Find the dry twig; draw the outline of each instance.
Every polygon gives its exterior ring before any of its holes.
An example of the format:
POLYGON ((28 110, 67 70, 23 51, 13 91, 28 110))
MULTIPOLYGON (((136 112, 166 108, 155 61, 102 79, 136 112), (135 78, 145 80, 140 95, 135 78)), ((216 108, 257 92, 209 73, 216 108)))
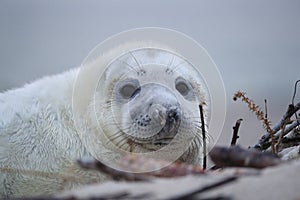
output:
POLYGON ((205 171, 206 168, 207 162, 206 151, 207 153, 206 149, 207 151, 206 142, 206 136, 205 123, 204 118, 203 107, 200 103, 199 107, 201 120, 202 135, 203 151, 203 164, 202 166, 205 171))
POLYGON ((237 141, 238 137, 239 139, 238 132, 241 122, 243 119, 238 119, 236 122, 235 126, 233 128, 233 134, 231 142, 231 146, 236 145, 237 141))
POLYGON ((264 100, 265 106, 265 118, 268 118, 268 112, 267 103, 267 99, 264 100))
MULTIPOLYGON (((292 98, 292 102, 288 107, 287 111, 286 112, 280 121, 273 127, 272 128, 274 135, 275 139, 278 139, 277 146, 277 148, 280 143, 281 139, 291 131, 295 129, 300 123, 300 121, 297 115, 297 113, 300 108, 300 102, 298 102, 295 106, 294 102, 296 95, 297 89, 297 85, 300 81, 300 80, 296 80, 294 87, 294 90, 292 98), (289 122, 294 121, 290 119, 294 113, 295 115, 295 121, 291 123, 293 124, 288 125, 289 122), (278 133, 276 133, 280 130, 282 130, 278 133)), ((269 132, 266 132, 254 146, 254 148, 261 150, 266 150, 270 145, 270 141, 269 143, 270 136, 269 132)))
POLYGON ((294 92, 292 98, 292 103, 294 106, 294 102, 296 95, 297 89, 297 85, 300 81, 300 80, 297 80, 295 83, 294 88, 294 92))

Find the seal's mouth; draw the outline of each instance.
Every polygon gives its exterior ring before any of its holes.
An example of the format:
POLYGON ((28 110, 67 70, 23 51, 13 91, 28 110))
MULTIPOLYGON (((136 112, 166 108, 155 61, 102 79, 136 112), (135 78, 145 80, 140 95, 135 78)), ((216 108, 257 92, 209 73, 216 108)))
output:
POLYGON ((173 139, 174 138, 168 139, 170 138, 166 139, 164 138, 153 142, 152 144, 154 145, 161 146, 165 146, 169 144, 170 144, 173 139))
POLYGON ((165 146, 171 143, 171 142, 174 138, 173 136, 167 137, 161 137, 160 134, 157 134, 157 135, 150 137, 152 138, 147 138, 143 139, 130 137, 130 140, 134 141, 134 142, 139 144, 142 145, 148 145, 146 144, 160 146, 165 146))
POLYGON ((177 134, 178 134, 179 130, 180 122, 180 120, 177 115, 176 117, 169 117, 165 120, 165 124, 164 125, 158 133, 151 135, 153 136, 143 138, 137 137, 131 137, 131 140, 148 149, 155 150, 159 149, 170 144, 177 134))
POLYGON ((167 136, 166 135, 163 130, 161 132, 156 135, 152 137, 147 139, 148 140, 138 140, 140 141, 135 140, 135 142, 140 143, 138 144, 147 149, 151 151, 155 151, 160 149, 168 145, 172 142, 175 137, 176 134, 172 133, 167 136))
MULTIPOLYGON (((147 138, 143 138, 143 139, 130 136, 128 136, 128 142, 126 143, 132 144, 132 142, 136 145, 140 146, 150 151, 155 151, 160 149, 168 145, 172 142, 176 135, 178 130, 176 128, 176 133, 170 133, 166 134, 165 131, 165 129, 162 129, 159 133, 151 137, 147 138)), ((175 131, 174 129, 173 131, 175 131)))
POLYGON ((160 149, 170 144, 171 142, 174 138, 162 138, 154 141, 152 141, 148 143, 143 143, 142 146, 147 149, 153 151, 159 150, 160 149))

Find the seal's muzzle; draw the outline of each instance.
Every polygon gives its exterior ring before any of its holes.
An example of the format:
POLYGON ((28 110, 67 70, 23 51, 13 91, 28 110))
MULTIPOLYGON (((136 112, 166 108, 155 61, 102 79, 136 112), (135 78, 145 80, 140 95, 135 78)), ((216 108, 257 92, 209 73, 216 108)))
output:
POLYGON ((160 140, 165 139, 171 140, 176 134, 180 125, 181 117, 181 108, 179 103, 176 97, 171 90, 166 87, 159 84, 153 83, 149 83, 139 87, 138 91, 134 92, 134 97, 130 99, 129 104, 129 110, 132 120, 135 124, 134 126, 143 131, 143 134, 138 134, 142 137, 139 138, 143 140, 150 140, 155 143, 156 139, 160 140))

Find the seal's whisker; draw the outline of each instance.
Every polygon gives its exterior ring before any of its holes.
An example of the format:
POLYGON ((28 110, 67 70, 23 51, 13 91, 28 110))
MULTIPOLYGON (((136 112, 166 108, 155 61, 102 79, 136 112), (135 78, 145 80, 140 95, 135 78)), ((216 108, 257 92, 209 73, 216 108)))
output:
POLYGON ((120 134, 123 132, 119 131, 118 131, 107 138, 110 140, 106 142, 111 142, 119 138, 124 137, 124 136, 120 134))
POLYGON ((119 134, 123 132, 119 131, 110 136, 109 137, 108 139, 111 141, 113 141, 123 137, 127 137, 119 134))
POLYGON ((171 67, 174 61, 174 55, 171 56, 173 57, 169 60, 168 67, 171 67))
POLYGON ((181 67, 182 64, 186 62, 187 61, 182 60, 184 61, 181 61, 181 62, 177 64, 172 67, 171 66, 171 70, 175 71, 176 72, 177 71, 179 67, 181 67))
MULTIPOLYGON (((111 123, 106 123, 103 125, 105 129, 106 128, 109 127, 113 125, 113 126, 116 125, 120 125, 120 124, 116 122, 109 122, 111 123)), ((108 120, 112 120, 113 121, 113 118, 107 118, 108 120)))
POLYGON ((128 138, 124 138, 117 143, 115 145, 121 149, 122 149, 125 144, 127 144, 128 138))
POLYGON ((124 145, 124 141, 126 144, 125 140, 126 142, 129 138, 130 140, 129 136, 123 135, 121 135, 122 132, 120 131, 120 136, 115 138, 114 140, 119 138, 122 139, 117 142, 113 142, 114 145, 120 148, 124 145))
POLYGON ((128 137, 125 137, 116 144, 116 146, 126 151, 128 151, 132 152, 135 146, 136 147, 138 145, 134 142, 133 142, 131 138, 127 136, 128 137), (124 148, 125 145, 128 145, 127 148, 124 148))
POLYGON ((130 69, 135 70, 133 71, 138 72, 135 67, 131 65, 123 60, 118 59, 116 60, 130 67, 130 69))
POLYGON ((202 145, 202 141, 200 137, 195 137, 192 143, 194 144, 192 145, 199 146, 197 145, 202 145))
MULTIPOLYGON (((110 136, 109 139, 113 141, 121 137, 126 137, 126 139, 131 138, 126 134, 124 134, 124 131, 126 131, 126 129, 124 130, 119 130, 110 136)), ((127 130, 129 130, 128 128, 127 130)))
POLYGON ((141 69, 142 71, 142 66, 138 60, 134 55, 132 51, 129 51, 129 53, 133 58, 137 65, 140 71, 141 69))
POLYGON ((174 54, 171 59, 170 59, 168 64, 167 67, 166 72, 172 72, 172 67, 174 60, 175 56, 174 58, 174 54))

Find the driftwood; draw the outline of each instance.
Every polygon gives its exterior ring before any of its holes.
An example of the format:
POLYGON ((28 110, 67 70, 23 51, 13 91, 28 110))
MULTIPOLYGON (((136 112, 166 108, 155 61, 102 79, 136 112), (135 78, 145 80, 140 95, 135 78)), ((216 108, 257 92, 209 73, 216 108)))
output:
POLYGON ((280 164, 282 162, 278 157, 273 154, 269 152, 260 152, 256 150, 252 149, 244 149, 238 146, 233 146, 228 148, 226 147, 215 147, 209 152, 210 157, 217 167, 242 167, 263 168, 280 164))
MULTIPOLYGON (((300 108, 300 103, 299 101, 296 105, 290 104, 286 112, 282 118, 277 124, 272 127, 273 133, 275 133, 275 139, 278 139, 281 135, 282 137, 284 136, 294 129, 299 125, 300 121, 296 119, 295 121, 288 125, 285 124, 287 124, 290 120, 290 119, 300 108), (287 125, 284 131, 285 132, 280 131, 283 126, 287 125)), ((261 137, 259 141, 255 144, 253 148, 257 149, 261 151, 265 150, 271 146, 271 144, 269 141, 271 137, 270 133, 267 132, 261 137)))
POLYGON ((120 160, 120 166, 124 171, 120 171, 112 168, 93 158, 81 160, 78 161, 81 167, 88 169, 92 169, 100 171, 108 175, 113 179, 117 180, 136 181, 150 181, 149 177, 176 177, 183 176, 191 174, 196 174, 200 175, 205 173, 201 167, 197 165, 190 165, 182 163, 177 162, 167 165, 168 163, 165 161, 151 159, 132 156, 126 156, 120 160), (141 173, 131 173, 126 171, 135 171, 138 167, 140 171, 143 166, 148 168, 144 170, 151 169, 153 165, 155 168, 159 168, 159 166, 167 166, 162 168, 158 170, 149 172, 141 173))

